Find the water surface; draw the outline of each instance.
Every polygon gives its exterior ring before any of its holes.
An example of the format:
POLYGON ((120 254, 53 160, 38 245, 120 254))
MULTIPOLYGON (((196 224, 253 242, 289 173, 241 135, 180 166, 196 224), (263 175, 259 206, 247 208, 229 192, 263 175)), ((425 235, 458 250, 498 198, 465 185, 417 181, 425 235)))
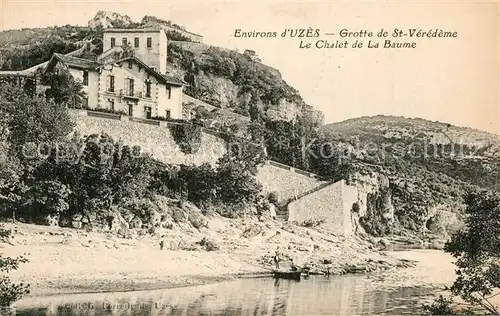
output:
POLYGON ((312 276, 299 282, 291 280, 275 280, 271 278, 263 278, 241 279, 213 284, 172 289, 121 293, 85 294, 53 296, 25 299, 18 302, 18 315, 362 315, 385 314, 414 314, 419 312, 423 303, 433 299, 443 284, 447 284, 452 280, 453 272, 450 257, 439 251, 421 250, 400 253, 400 257, 414 257, 420 260, 418 267, 367 275, 327 276, 312 276))

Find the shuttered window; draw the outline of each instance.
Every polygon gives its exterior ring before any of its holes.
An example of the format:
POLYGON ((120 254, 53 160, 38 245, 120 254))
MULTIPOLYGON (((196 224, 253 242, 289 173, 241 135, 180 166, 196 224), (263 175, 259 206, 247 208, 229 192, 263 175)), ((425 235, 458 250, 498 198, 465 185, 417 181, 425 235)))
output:
POLYGON ((115 77, 112 75, 108 75, 107 77, 106 84, 108 93, 109 92, 114 92, 115 90, 115 77))

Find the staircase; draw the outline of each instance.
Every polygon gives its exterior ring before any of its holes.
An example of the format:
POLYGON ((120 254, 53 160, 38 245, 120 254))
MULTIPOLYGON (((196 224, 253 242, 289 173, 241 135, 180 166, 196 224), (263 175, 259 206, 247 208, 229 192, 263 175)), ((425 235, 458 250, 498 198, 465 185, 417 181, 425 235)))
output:
POLYGON ((289 214, 288 207, 289 204, 303 197, 313 193, 322 189, 334 183, 335 182, 325 182, 327 183, 322 183, 322 184, 299 195, 293 197, 281 202, 276 211, 277 218, 282 220, 284 221, 288 221, 289 214))

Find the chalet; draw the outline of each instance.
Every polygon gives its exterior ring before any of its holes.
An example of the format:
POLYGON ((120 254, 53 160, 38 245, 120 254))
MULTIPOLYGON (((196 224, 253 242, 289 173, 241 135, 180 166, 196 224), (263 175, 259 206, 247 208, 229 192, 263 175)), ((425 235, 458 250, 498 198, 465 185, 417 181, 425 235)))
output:
POLYGON ((182 98, 182 89, 186 82, 167 74, 167 38, 164 30, 136 29, 105 29, 103 39, 103 53, 94 60, 59 54, 54 54, 48 63, 45 72, 67 70, 74 78, 82 83, 86 95, 85 106, 90 109, 104 109, 124 113, 130 116, 145 118, 160 117, 170 119, 183 119, 182 98))

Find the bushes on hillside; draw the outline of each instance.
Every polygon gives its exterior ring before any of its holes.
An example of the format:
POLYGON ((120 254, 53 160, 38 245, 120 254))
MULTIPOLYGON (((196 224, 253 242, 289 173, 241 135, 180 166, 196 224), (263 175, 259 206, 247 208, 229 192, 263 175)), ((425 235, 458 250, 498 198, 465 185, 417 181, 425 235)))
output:
POLYGON ((181 165, 180 167, 168 166, 162 170, 156 172, 151 186, 153 191, 174 198, 185 199, 195 204, 204 210, 222 205, 235 208, 250 204, 255 203, 261 188, 260 184, 256 180, 254 176, 245 166, 241 161, 233 159, 226 158, 220 160, 215 167, 208 164, 204 164, 200 166, 191 166, 181 165))
POLYGON ((168 125, 172 136, 175 141, 179 146, 182 152, 186 154, 193 154, 197 152, 200 146, 201 142, 202 127, 199 125, 191 123, 192 124, 172 124, 168 125))

